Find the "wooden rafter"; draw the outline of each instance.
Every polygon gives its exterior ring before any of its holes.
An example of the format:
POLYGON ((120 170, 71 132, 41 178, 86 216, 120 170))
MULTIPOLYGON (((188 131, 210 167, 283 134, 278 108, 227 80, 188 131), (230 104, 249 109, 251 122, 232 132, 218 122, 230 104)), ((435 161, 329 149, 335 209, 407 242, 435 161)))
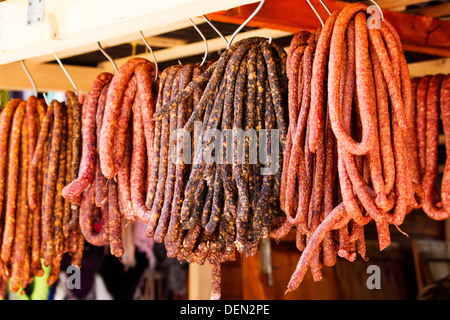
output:
MULTIPOLYGON (((183 45, 187 43, 187 40, 179 38, 179 39, 160 36, 155 36, 151 37, 146 37, 148 43, 153 47, 163 47, 165 48, 179 46, 183 45)), ((141 39, 139 39, 135 41, 138 45, 144 45, 144 41, 141 39)))
MULTIPOLYGON (((377 0, 376 3, 382 8, 387 9, 391 9, 403 7, 406 7, 410 5, 415 5, 423 3, 428 2, 427 0, 377 0)), ((369 1, 364 1, 364 3, 369 4, 373 4, 369 1)))
MULTIPOLYGON (((1 24, 0 59, 0 65, 20 60, 51 56, 53 52, 57 52, 60 58, 92 51, 98 49, 95 44, 99 41, 106 47, 124 43, 130 40, 139 38, 139 31, 143 31, 148 37, 164 33, 182 22, 191 27, 189 18, 254 2, 256 0, 211 0, 207 1, 197 0, 173 0, 169 1, 149 0, 129 0, 125 3, 120 0, 46 0, 44 4, 42 22, 31 25, 26 25, 28 7, 27 2, 20 0, 11 0, 0 3, 1 24)), ((37 60, 33 62, 43 62, 37 60)))
MULTIPOLYGON (((57 91, 64 91, 73 87, 61 68, 58 64, 27 64, 27 68, 32 76, 37 88, 38 92, 57 91)), ((0 88, 10 90, 15 90, 20 91, 33 89, 30 80, 19 62, 0 65, 0 88)), ((90 89, 96 77, 100 72, 99 68, 67 65, 65 67, 76 85, 79 93, 87 93, 90 89)))
MULTIPOLYGON (((383 9, 384 16, 396 29, 405 45, 405 49, 414 52, 418 52, 441 56, 450 56, 450 22, 428 16, 416 15, 386 10, 383 9)), ((295 33, 301 30, 315 30, 320 26, 320 22, 314 14, 306 1, 290 0, 272 0, 264 3, 264 5, 258 13, 248 24, 250 26, 283 30, 295 33)), ((239 24, 245 21, 250 14, 254 11, 256 4, 250 4, 223 11, 216 12, 208 15, 211 20, 239 24)), ((349 3, 341 1, 326 1, 325 3, 331 11, 340 10, 349 3)), ((323 19, 329 15, 321 5, 318 0, 311 1, 323 19)))
POLYGON ((450 15, 450 3, 441 3, 443 4, 432 5, 421 8, 412 9, 407 11, 409 13, 425 15, 433 17, 441 17, 450 15))
POLYGON ((440 73, 445 74, 450 74, 450 58, 444 58, 446 59, 441 59, 425 61, 417 62, 408 64, 409 69, 411 77, 422 77, 426 75, 431 75, 440 73))
MULTIPOLYGON (((153 52, 155 56, 156 61, 161 62, 192 56, 204 53, 205 45, 203 41, 200 41, 180 46, 176 46, 164 49, 161 49, 153 52)), ((271 29, 257 29, 245 32, 244 32, 237 35, 233 41, 235 42, 245 38, 256 36, 267 37, 267 38, 271 36, 275 39, 292 35, 292 33, 271 29)), ((227 47, 222 38, 218 37, 213 39, 209 39, 207 42, 209 51, 223 50, 227 47)), ((105 61, 98 65, 99 68, 106 71, 112 71, 112 67, 109 61, 105 61)), ((123 57, 125 58, 116 59, 115 62, 119 67, 132 57, 123 57)), ((141 57, 153 61, 153 56, 149 53, 145 53, 134 56, 137 57, 141 57)))

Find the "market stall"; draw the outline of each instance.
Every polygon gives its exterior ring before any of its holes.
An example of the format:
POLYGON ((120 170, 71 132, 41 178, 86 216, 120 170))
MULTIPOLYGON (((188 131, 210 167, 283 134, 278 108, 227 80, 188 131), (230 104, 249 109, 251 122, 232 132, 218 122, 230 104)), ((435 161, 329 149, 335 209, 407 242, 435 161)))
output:
POLYGON ((0 284, 3 299, 31 298, 39 288, 41 299, 163 299, 212 300, 414 299, 431 296, 430 288, 443 287, 450 272, 449 185, 447 159, 450 137, 450 39, 449 4, 417 0, 348 2, 340 1, 133 1, 37 1, 9 0, 0 2, 0 87, 4 92, 0 117, 0 203, 1 213, 0 284))

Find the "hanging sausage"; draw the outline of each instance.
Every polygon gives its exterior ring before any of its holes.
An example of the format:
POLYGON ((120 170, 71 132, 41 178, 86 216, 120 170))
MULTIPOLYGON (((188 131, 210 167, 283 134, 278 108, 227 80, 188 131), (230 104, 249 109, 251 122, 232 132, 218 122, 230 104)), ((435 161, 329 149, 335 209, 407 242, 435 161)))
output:
POLYGON ((289 51, 288 67, 289 87, 289 113, 288 144, 284 154, 285 160, 280 199, 285 218, 279 218, 271 236, 279 239, 295 227, 297 247, 302 254, 288 285, 287 291, 295 290, 301 283, 310 266, 314 281, 322 280, 321 267, 334 265, 338 256, 353 262, 358 252, 365 260, 364 226, 373 221, 377 229, 380 251, 391 245, 389 225, 393 223, 398 229, 411 209, 421 207, 424 199, 421 182, 417 178, 414 160, 419 158, 407 136, 412 128, 412 86, 399 38, 396 32, 386 20, 380 21, 380 28, 368 28, 366 12, 367 6, 362 4, 351 4, 331 14, 320 29, 312 33, 300 32, 293 37, 289 51))

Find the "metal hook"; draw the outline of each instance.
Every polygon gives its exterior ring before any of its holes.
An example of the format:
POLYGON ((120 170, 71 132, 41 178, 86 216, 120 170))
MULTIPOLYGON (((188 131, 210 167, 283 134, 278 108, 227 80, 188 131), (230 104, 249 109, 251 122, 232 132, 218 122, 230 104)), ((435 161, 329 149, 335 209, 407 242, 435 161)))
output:
POLYGON ((64 72, 67 77, 71 83, 74 89, 76 95, 78 95, 78 90, 74 82, 70 76, 66 69, 54 51, 53 54, 59 65, 60 65, 64 72))
POLYGON ((376 1, 372 0, 369 0, 376 5, 381 15, 382 22, 383 20, 384 22, 384 16, 382 10, 379 5, 378 5, 376 1))
POLYGON ((152 49, 144 35, 142 31, 140 31, 141 36, 145 44, 149 50, 149 51, 153 58, 155 66, 155 77, 154 81, 155 83, 158 77, 158 65, 152 49))
POLYGON ((218 35, 222 38, 228 48, 228 42, 224 35, 219 31, 205 15, 202 15, 203 19, 214 29, 212 30, 215 30, 218 35))
POLYGON ((46 93, 43 93, 43 96, 45 101, 48 106, 49 104, 49 103, 46 93))
POLYGON ((97 42, 97 43, 100 50, 104 55, 112 64, 114 68, 115 72, 116 74, 118 70, 116 63, 115 62, 108 54, 101 45, 100 41, 97 42))
POLYGON ((37 97, 38 94, 36 85, 32 77, 23 60, 20 60, 20 62, 31 83, 33 87, 35 97, 37 97))
POLYGON ((322 18, 320 16, 315 8, 309 0, 306 0, 309 5, 313 11, 316 15, 320 22, 322 26, 323 29, 324 26, 324 22, 322 18))
POLYGON ((320 2, 325 9, 330 16, 331 14, 331 12, 328 8, 324 3, 322 0, 320 0, 320 2))
POLYGON ((208 45, 207 40, 203 34, 200 30, 195 24, 190 17, 189 20, 193 26, 201 36, 203 38, 205 46, 205 53, 201 63, 200 66, 203 66, 204 62, 205 63, 208 53, 208 45))
POLYGON ((259 4, 257 8, 255 10, 247 19, 241 26, 239 26, 237 30, 231 35, 230 40, 229 39, 227 46, 227 50, 230 47, 233 40, 238 33, 246 26, 248 22, 252 20, 257 13, 259 12, 265 1, 266 0, 262 0, 259 4))

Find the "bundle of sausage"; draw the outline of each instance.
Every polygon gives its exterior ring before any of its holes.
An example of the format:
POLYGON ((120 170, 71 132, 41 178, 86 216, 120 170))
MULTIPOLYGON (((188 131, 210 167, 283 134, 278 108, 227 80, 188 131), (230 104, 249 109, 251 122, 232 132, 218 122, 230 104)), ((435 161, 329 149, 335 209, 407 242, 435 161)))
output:
POLYGON ((154 122, 150 120, 154 111, 154 91, 155 65, 149 61, 141 58, 132 58, 123 65, 115 75, 106 72, 99 74, 94 82, 83 106, 81 126, 82 148, 79 170, 76 176, 62 190, 62 196, 74 205, 79 205, 79 226, 86 240, 91 244, 97 246, 109 245, 111 254, 120 257, 124 254, 124 246, 122 240, 122 223, 124 219, 132 221, 138 217, 143 221, 142 209, 137 205, 143 205, 147 170, 146 165, 153 153, 154 122), (138 130, 144 132, 142 137, 135 132, 138 130), (135 164, 135 170, 131 161, 132 153, 135 164), (142 202, 133 202, 132 196, 142 202))
POLYGON ((321 267, 334 265, 337 255, 353 262, 357 252, 365 259, 364 226, 373 220, 377 228, 380 251, 390 245, 389 225, 400 226, 411 209, 421 207, 423 200, 423 192, 418 175, 418 155, 414 148, 414 139, 408 138, 413 129, 412 111, 413 107, 411 81, 398 34, 386 20, 380 21, 380 27, 368 28, 367 6, 362 4, 350 4, 340 11, 334 12, 326 21, 323 28, 312 34, 301 32, 292 39, 287 63, 289 80, 289 123, 282 188, 280 198, 285 217, 271 233, 276 239, 287 233, 292 227, 296 228, 297 245, 302 254, 288 285, 288 291, 298 288, 309 266, 316 282, 321 279, 321 267))
POLYGON ((65 183, 69 182, 78 166, 77 155, 81 151, 77 142, 80 136, 79 125, 81 118, 81 106, 74 92, 67 91, 67 104, 53 100, 49 106, 41 99, 31 96, 25 101, 13 98, 0 113, 0 125, 2 134, 1 147, 2 153, 0 165, 1 204, 4 223, 2 227, 1 263, 2 295, 6 292, 6 281, 10 278, 10 292, 16 292, 25 289, 35 276, 42 276, 44 272, 41 262, 51 270, 47 281, 49 285, 55 283, 59 275, 61 259, 65 252, 69 252, 72 257, 72 264, 81 266, 84 238, 79 230, 76 211, 61 195, 61 190, 65 183))
MULTIPOLYGON (((180 260, 185 259, 191 262, 194 260, 193 241, 188 239, 193 237, 192 233, 189 236, 180 231, 179 224, 180 205, 184 198, 184 191, 186 180, 189 175, 191 167, 188 161, 183 161, 182 151, 187 154, 181 147, 182 143, 178 144, 178 136, 198 103, 203 91, 203 86, 197 86, 192 96, 178 104, 160 119, 155 121, 155 134, 154 147, 155 155, 152 160, 145 202, 147 230, 146 235, 159 243, 164 242, 168 257, 176 257, 180 260)), ((182 65, 176 65, 168 67, 161 73, 156 110, 157 114, 162 107, 184 90, 188 84, 202 74, 205 70, 206 66, 193 63, 182 65)), ((192 142, 187 141, 190 147, 192 142)))
MULTIPOLYGON (((197 102, 183 127, 182 136, 186 137, 193 133, 193 160, 185 181, 176 169, 185 167, 181 160, 167 177, 172 177, 176 171, 176 182, 181 184, 181 190, 175 192, 170 220, 162 215, 151 216, 147 233, 160 241, 159 227, 170 224, 165 238, 169 256, 176 254, 187 261, 201 263, 207 258, 212 267, 212 299, 220 299, 221 274, 220 267, 222 262, 234 260, 238 252, 246 255, 255 254, 261 237, 269 237, 272 218, 279 213, 279 192, 281 177, 282 151, 285 145, 287 126, 285 111, 287 107, 283 99, 287 95, 286 54, 282 47, 264 38, 256 37, 242 40, 232 45, 203 73, 190 82, 174 99, 162 105, 155 115, 157 122, 171 113, 174 117, 177 109, 192 95, 197 102), (195 96, 197 86, 205 87, 200 97, 195 96), (257 160, 253 155, 258 148, 260 153, 257 160), (280 152, 274 147, 279 143, 280 152)), ((188 144, 183 143, 184 139, 178 139, 184 152, 180 155, 185 158, 188 144)), ((153 204, 157 201, 157 192, 153 204)))
POLYGON ((415 122, 415 133, 419 163, 419 174, 424 192, 424 201, 422 209, 429 217, 435 220, 443 220, 450 217, 449 178, 449 168, 447 161, 450 151, 450 75, 437 74, 433 76, 429 75, 419 78, 412 79, 413 95, 415 103, 412 116, 415 122), (446 153, 444 170, 442 180, 440 184, 440 191, 436 190, 439 158, 438 154, 440 129, 441 123, 445 139, 445 149, 446 153))

